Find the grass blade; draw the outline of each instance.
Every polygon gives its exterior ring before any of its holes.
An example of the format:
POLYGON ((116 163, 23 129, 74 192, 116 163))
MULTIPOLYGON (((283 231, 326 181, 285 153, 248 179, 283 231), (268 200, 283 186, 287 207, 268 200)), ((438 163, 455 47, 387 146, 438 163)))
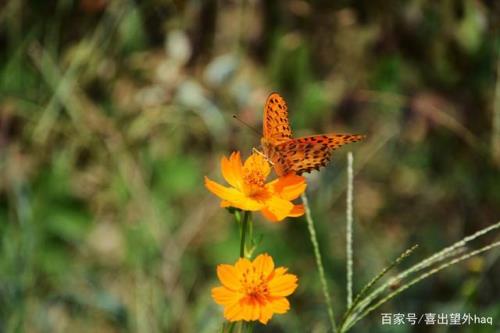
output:
POLYGON ((354 325, 358 321, 382 305, 402 292, 407 289, 419 282, 432 275, 437 273, 442 270, 455 264, 474 256, 492 249, 496 247, 500 246, 500 241, 493 243, 474 251, 470 252, 452 260, 442 264, 418 276, 402 286, 395 291, 392 292, 373 305, 371 306, 354 319, 346 324, 346 329, 348 329, 354 325))
POLYGON ((347 277, 346 276, 347 284, 347 308, 351 307, 352 303, 353 275, 353 245, 352 247, 353 232, 352 227, 353 229, 353 156, 352 152, 348 152, 347 191, 347 197, 346 201, 347 206, 346 215, 346 246, 347 262, 346 260, 347 267, 346 271, 347 277))
POLYGON ((305 210, 305 215, 314 253, 318 271, 319 274, 323 292, 327 306, 328 315, 330 323, 332 327, 333 332, 336 332, 337 330, 332 304, 325 275, 324 268, 322 262, 321 254, 319 249, 319 245, 313 221, 308 203, 307 197, 304 192, 301 197, 305 210))
POLYGON ((368 291, 388 272, 413 253, 419 245, 415 245, 405 251, 397 258, 387 266, 376 276, 366 284, 363 288, 356 296, 352 305, 348 309, 345 314, 340 327, 340 332, 342 332, 344 325, 348 320, 349 318, 368 291))

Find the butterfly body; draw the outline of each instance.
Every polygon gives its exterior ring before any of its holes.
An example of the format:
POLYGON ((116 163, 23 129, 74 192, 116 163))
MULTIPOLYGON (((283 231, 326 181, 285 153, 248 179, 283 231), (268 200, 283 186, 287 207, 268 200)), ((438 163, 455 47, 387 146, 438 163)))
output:
POLYGON ((288 109, 285 101, 278 93, 272 93, 267 100, 264 109, 263 136, 261 140, 262 149, 264 153, 271 162, 277 175, 280 176, 290 173, 300 174, 314 170, 318 170, 329 162, 334 150, 345 144, 362 140, 365 136, 364 135, 342 134, 326 134, 293 138, 288 119, 288 109))

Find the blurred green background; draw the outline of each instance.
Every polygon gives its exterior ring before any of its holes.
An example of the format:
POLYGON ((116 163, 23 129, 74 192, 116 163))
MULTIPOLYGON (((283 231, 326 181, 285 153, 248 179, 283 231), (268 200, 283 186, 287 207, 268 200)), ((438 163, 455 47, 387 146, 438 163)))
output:
MULTIPOLYGON (((329 167, 308 176, 308 191, 337 315, 345 309, 345 219, 346 151, 353 150, 355 169, 354 285, 357 290, 407 247, 417 243, 421 246, 404 267, 500 219, 500 85, 499 81, 500 5, 498 1, 447 0, 371 1, 206 1, 6 0, 0 8, 0 332, 216 332, 222 323, 222 311, 210 298, 210 288, 216 285, 215 264, 234 262, 238 255, 238 229, 228 212, 218 207, 219 201, 203 187, 204 174, 220 182, 219 158, 238 148, 247 157, 260 138, 230 117, 234 114, 260 129, 264 100, 271 91, 278 91, 287 99, 295 135, 329 132, 367 133, 367 141, 339 149, 329 167)), ((445 271, 415 286, 358 324, 352 332, 500 332, 500 278, 499 251, 494 251, 445 271), (493 316, 497 326, 381 326, 380 312, 405 313, 470 313, 493 316)), ((264 236, 258 252, 268 252, 300 278, 289 314, 275 316, 268 326, 257 325, 254 332, 326 332, 328 322, 305 221, 300 218, 273 225, 257 215, 255 232, 264 236)), ((478 242, 483 245, 495 239, 495 234, 478 242)))

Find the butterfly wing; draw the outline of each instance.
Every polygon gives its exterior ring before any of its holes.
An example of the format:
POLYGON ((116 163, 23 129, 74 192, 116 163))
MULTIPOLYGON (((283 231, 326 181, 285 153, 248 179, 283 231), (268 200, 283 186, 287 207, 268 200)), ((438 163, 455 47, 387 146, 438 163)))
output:
POLYGON ((289 123, 287 105, 284 99, 277 93, 271 93, 267 99, 264 109, 263 130, 263 138, 268 144, 275 145, 280 144, 292 138, 292 132, 289 123))
POLYGON ((326 165, 329 161, 332 155, 332 151, 346 144, 359 141, 365 138, 365 135, 342 134, 327 134, 325 135, 318 135, 291 139, 276 146, 274 153, 271 157, 275 170, 278 175, 283 175, 292 172, 299 175, 305 172, 310 172, 326 165))

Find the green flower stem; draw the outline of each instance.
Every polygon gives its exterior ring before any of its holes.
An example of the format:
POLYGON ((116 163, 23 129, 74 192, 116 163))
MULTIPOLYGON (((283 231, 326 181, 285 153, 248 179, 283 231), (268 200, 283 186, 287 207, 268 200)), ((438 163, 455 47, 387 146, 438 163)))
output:
POLYGON ((253 322, 249 322, 247 328, 247 333, 252 333, 253 331, 254 324, 253 322))
POLYGON ((228 323, 228 326, 227 333, 232 333, 234 329, 235 325, 235 322, 232 322, 228 323))
MULTIPOLYGON (((253 331, 253 322, 241 321, 239 321, 238 324, 238 328, 236 333, 252 333, 253 331)), ((233 326, 234 326, 235 322, 232 322, 233 326)))
MULTIPOLYGON (((240 246, 239 257, 242 258, 246 257, 247 240, 246 237, 247 231, 249 234, 249 238, 251 242, 253 235, 253 230, 251 212, 247 211, 243 211, 243 221, 241 215, 241 211, 238 210, 234 212, 235 218, 237 222, 240 226, 240 246)), ((238 322, 231 322, 227 324, 227 332, 232 333, 237 323, 237 333, 243 333, 244 331, 252 333, 253 328, 253 323, 246 323, 243 321, 238 322)), ((224 333, 224 331, 224 324, 223 329, 224 333)))
POLYGON ((249 228, 249 221, 251 216, 251 212, 245 210, 243 220, 240 226, 240 235, 241 239, 240 244, 240 258, 244 258, 245 257, 246 243, 246 235, 247 231, 249 228))
POLYGON ((337 332, 337 328, 336 324, 331 300, 326 279, 320 251, 315 229, 305 192, 301 196, 302 201, 304 205, 306 219, 311 240, 313 247, 315 257, 319 275, 322 286, 323 292, 327 306, 329 320, 332 327, 333 332, 337 332))
MULTIPOLYGON (((242 252, 244 252, 244 242, 245 234, 242 221, 241 220, 241 211, 237 210, 234 211, 234 216, 237 222, 240 226, 240 235, 241 239, 240 252, 240 257, 243 257, 242 252), (243 245, 243 251, 241 248, 243 245)), ((233 333, 236 323, 237 322, 227 322, 223 324, 222 328, 222 332, 233 333)), ((246 220, 247 212, 245 212, 245 216, 244 220, 246 220)), ((241 330, 241 325, 239 325, 239 333, 241 330)))

